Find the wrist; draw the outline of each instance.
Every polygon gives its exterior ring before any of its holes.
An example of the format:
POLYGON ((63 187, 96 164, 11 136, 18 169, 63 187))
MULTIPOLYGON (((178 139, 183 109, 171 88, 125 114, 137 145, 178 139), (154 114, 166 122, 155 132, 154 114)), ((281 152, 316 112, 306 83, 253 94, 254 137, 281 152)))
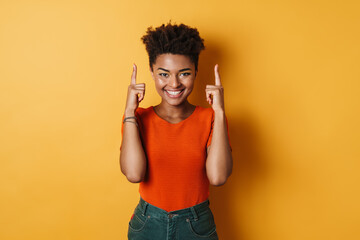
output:
POLYGON ((126 118, 127 117, 131 117, 135 116, 136 109, 134 110, 130 109, 126 109, 124 113, 124 117, 126 118))
POLYGON ((225 113, 224 109, 214 109, 214 112, 215 116, 225 116, 225 113))

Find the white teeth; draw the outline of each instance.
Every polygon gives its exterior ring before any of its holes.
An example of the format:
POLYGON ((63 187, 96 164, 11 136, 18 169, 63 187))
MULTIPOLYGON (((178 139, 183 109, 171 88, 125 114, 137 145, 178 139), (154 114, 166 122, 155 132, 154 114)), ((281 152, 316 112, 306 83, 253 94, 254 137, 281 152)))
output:
POLYGON ((171 95, 177 95, 182 91, 173 91, 165 90, 171 95))

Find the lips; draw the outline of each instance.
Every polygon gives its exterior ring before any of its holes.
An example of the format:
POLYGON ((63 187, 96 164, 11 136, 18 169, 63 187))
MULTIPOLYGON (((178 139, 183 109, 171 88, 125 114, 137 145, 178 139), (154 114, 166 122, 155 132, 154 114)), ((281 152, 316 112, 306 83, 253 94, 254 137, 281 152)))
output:
POLYGON ((180 90, 175 90, 177 91, 169 90, 164 90, 168 97, 169 96, 171 98, 177 98, 181 96, 184 91, 184 89, 180 90))

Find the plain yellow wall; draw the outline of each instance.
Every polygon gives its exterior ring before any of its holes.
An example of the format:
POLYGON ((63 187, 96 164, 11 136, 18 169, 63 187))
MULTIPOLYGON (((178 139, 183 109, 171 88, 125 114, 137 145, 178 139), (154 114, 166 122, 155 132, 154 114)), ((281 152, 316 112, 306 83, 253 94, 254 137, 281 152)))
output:
POLYGON ((131 214, 139 199, 137 184, 128 183, 118 167, 121 122, 133 61, 138 65, 138 82, 146 82, 146 95, 141 107, 159 103, 149 72, 147 55, 140 39, 148 26, 157 26, 170 20, 176 23, 184 23, 198 28, 207 48, 200 56, 199 75, 191 101, 206 107, 204 86, 214 81, 213 65, 219 63, 225 94, 226 113, 229 120, 234 160, 234 172, 225 186, 211 189, 211 206, 214 212, 219 234, 222 240, 351 240, 360 239, 359 175, 360 159, 360 60, 360 1, 256 1, 252 0, 236 1, 172 1, 156 0, 152 1, 78 0, 56 1, 36 0, 20 1, 0 0, 0 134, 1 138, 0 173, 0 240, 78 240, 126 239, 127 227, 131 214))

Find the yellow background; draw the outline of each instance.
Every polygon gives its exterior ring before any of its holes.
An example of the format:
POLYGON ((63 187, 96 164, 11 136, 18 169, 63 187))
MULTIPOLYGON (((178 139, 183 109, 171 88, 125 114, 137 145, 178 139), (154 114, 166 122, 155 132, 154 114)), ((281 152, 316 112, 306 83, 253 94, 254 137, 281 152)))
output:
POLYGON ((138 201, 138 185, 129 183, 120 172, 118 160, 119 154, 121 121, 133 62, 138 64, 138 82, 146 82, 146 94, 141 106, 156 105, 159 101, 149 71, 147 55, 140 39, 148 26, 157 26, 170 20, 176 23, 184 23, 198 28, 207 48, 200 56, 199 75, 191 100, 196 104, 206 106, 204 86, 214 82, 213 65, 219 63, 225 94, 226 113, 229 120, 234 160, 234 171, 227 184, 218 188, 211 188, 211 204, 221 239, 258 240, 360 240, 359 174, 360 146, 360 67, 360 6, 359 1, 279 1, 252 0, 236 1, 168 1, 160 0, 118 1, 112 0, 20 1, 0 0, 0 133, 1 137, 0 174, 0 240, 50 240, 106 240, 126 239, 128 221, 138 201))

